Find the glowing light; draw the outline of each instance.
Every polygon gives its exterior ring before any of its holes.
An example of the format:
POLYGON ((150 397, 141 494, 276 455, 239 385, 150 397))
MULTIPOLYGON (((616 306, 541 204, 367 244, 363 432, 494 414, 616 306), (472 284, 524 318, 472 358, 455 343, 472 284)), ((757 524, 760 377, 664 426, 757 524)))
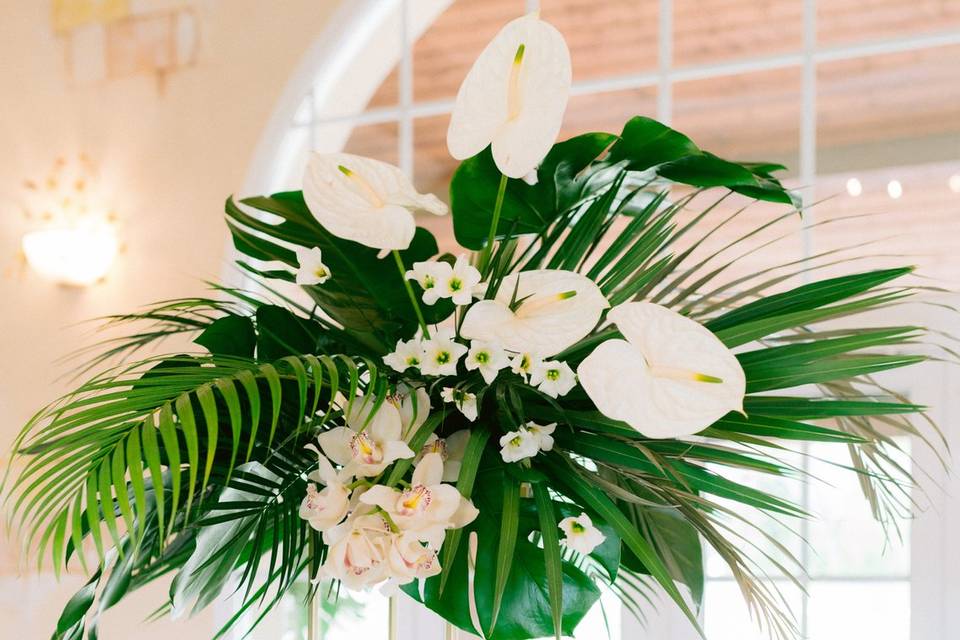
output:
POLYGON ((903 188, 901 183, 897 180, 890 180, 887 185, 887 192, 890 197, 894 199, 899 199, 903 194, 903 188))
POLYGON ((949 177, 948 184, 952 192, 956 193, 960 193, 960 174, 954 174, 949 177))
POLYGON ((858 178, 849 178, 846 183, 846 189, 849 195, 854 197, 861 196, 863 189, 862 184, 858 178))
POLYGON ((118 253, 118 242, 113 226, 102 223, 70 228, 54 228, 36 231, 26 234, 22 240, 22 247, 27 260, 31 267, 43 276, 61 284, 76 286, 86 286, 96 283, 108 273, 118 253))

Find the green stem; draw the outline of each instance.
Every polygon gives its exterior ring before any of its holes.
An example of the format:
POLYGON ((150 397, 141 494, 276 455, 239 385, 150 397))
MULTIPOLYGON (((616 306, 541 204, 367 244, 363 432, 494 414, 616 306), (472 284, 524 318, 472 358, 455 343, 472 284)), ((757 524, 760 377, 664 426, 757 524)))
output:
POLYGON ((399 251, 393 250, 392 252, 401 277, 418 320, 424 338, 429 340, 430 336, 429 331, 424 317, 415 293, 409 281, 406 276, 406 269, 399 251))
POLYGON ((486 245, 484 246, 480 261, 480 265, 481 271, 485 272, 489 264, 501 213, 504 197, 508 179, 507 175, 501 174, 499 185, 494 207, 493 215, 486 245))

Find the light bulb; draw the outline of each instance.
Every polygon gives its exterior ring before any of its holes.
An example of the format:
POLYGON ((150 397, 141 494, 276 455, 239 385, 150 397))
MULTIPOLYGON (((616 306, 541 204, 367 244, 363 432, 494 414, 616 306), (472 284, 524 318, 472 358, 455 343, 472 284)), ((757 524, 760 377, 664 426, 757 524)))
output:
POLYGON ((104 277, 111 267, 118 252, 118 242, 113 227, 103 222, 79 227, 45 229, 26 234, 22 240, 23 251, 30 266, 43 276, 62 284, 77 286, 91 285, 104 277))
POLYGON ((848 179, 846 183, 846 189, 849 195, 855 197, 860 196, 863 190, 861 182, 858 178, 853 177, 848 179))
POLYGON ((960 174, 954 174, 950 176, 948 182, 949 188, 955 193, 960 193, 960 174))
POLYGON ((902 185, 899 180, 890 180, 887 185, 887 192, 889 196, 893 199, 899 199, 903 194, 903 189, 902 185))

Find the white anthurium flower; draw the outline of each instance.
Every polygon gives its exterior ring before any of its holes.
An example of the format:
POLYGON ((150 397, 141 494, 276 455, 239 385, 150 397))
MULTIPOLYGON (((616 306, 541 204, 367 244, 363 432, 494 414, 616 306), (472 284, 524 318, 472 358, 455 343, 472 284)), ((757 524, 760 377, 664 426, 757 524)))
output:
POLYGON ((438 215, 447 214, 447 206, 434 195, 419 193, 400 169, 387 163, 360 156, 342 153, 314 153, 309 160, 304 178, 303 195, 308 208, 319 223, 333 235, 381 250, 406 250, 414 236, 416 227, 412 211, 423 210, 438 215))
POLYGON ((418 387, 414 389, 401 385, 398 393, 387 397, 387 401, 396 407, 400 415, 402 427, 402 437, 406 442, 410 439, 428 418, 431 407, 429 395, 423 387, 418 387))
POLYGON ((546 357, 559 353, 590 333, 597 324, 603 310, 610 306, 598 286, 591 280, 575 272, 560 270, 533 270, 510 274, 504 278, 494 299, 477 301, 466 313, 460 330, 463 337, 495 343, 512 352, 539 354, 546 357))
POLYGON ((548 396, 556 398, 567 393, 576 386, 576 375, 567 363, 559 361, 544 361, 532 370, 529 383, 548 396))
POLYGON ((473 300, 473 293, 481 281, 482 277, 479 271, 469 263, 468 258, 462 253, 456 259, 449 276, 442 284, 442 297, 449 297, 456 306, 469 305, 473 300))
POLYGON ((384 401, 371 417, 375 402, 370 397, 358 397, 345 411, 345 426, 335 428, 320 434, 318 440, 323 452, 334 462, 344 467, 342 474, 368 477, 376 475, 397 459, 413 458, 415 454, 402 439, 403 426, 400 413, 394 405, 384 401))
POLYGON ((605 541, 606 537, 592 522, 587 514, 581 512, 581 516, 564 518, 557 525, 567 536, 560 542, 572 550, 585 555, 590 554, 601 544, 605 541))
POLYGON ((416 338, 406 341, 402 340, 398 341, 394 351, 383 357, 383 362, 398 372, 404 372, 411 367, 420 367, 423 351, 422 341, 416 338))
POLYGON ((542 365, 542 360, 527 351, 516 355, 511 361, 511 371, 521 377, 524 381, 528 380, 533 371, 542 365))
POLYGON ((321 576, 341 580, 347 588, 355 590, 366 589, 381 582, 388 577, 388 547, 393 533, 390 523, 380 514, 353 515, 347 521, 324 532, 322 541, 329 546, 326 559, 319 572, 321 576))
POLYGON ((468 502, 453 485, 443 483, 443 462, 439 454, 433 453, 424 456, 414 470, 409 488, 399 490, 382 485, 371 486, 360 498, 363 503, 378 507, 388 514, 394 523, 403 531, 416 531, 422 540, 430 542, 433 548, 438 548, 442 542, 445 529, 463 526, 464 511, 470 512, 464 503, 468 502))
POLYGON ((420 369, 423 374, 440 376, 449 375, 455 375, 458 361, 468 351, 467 347, 455 341, 453 331, 449 329, 435 329, 431 334, 431 338, 422 342, 421 361, 420 369))
POLYGON ((470 430, 463 429, 455 432, 444 438, 440 438, 435 434, 431 434, 415 459, 415 463, 419 463, 424 456, 431 453, 439 454, 444 463, 443 482, 455 482, 458 478, 467 444, 470 436, 470 430))
POLYGON ((540 438, 536 435, 525 429, 510 432, 501 437, 499 441, 501 448, 501 455, 504 462, 516 462, 533 457, 540 451, 540 438))
POLYGON ((322 284, 329 280, 332 274, 329 269, 322 261, 322 250, 318 247, 310 248, 298 247, 295 252, 299 266, 296 275, 296 284, 308 286, 322 284))
POLYGON ((538 446, 540 451, 552 451, 554 444, 554 439, 552 435, 556 427, 556 423, 552 423, 545 425, 541 425, 532 421, 528 421, 524 426, 527 431, 537 437, 538 441, 538 446))
POLYGON ((465 366, 467 370, 478 370, 487 384, 491 384, 501 370, 510 364, 510 360, 505 351, 498 345, 486 341, 474 340, 471 344, 465 360, 465 366))
POLYGON ((318 491, 315 483, 308 484, 306 497, 302 501, 299 511, 299 516, 308 522, 313 529, 322 532, 342 522, 350 509, 350 490, 342 483, 341 479, 327 458, 321 454, 311 444, 307 447, 318 452, 318 470, 310 476, 325 485, 323 489, 318 491))
POLYGON ((447 135, 448 150, 455 159, 462 160, 472 157, 491 144, 495 163, 502 173, 511 178, 522 178, 540 163, 556 140, 569 96, 572 77, 570 53, 562 35, 551 25, 539 19, 536 12, 509 22, 486 47, 468 73, 458 92, 447 135))
POLYGON ((629 302, 612 309, 607 315, 626 339, 607 340, 598 346, 578 367, 580 383, 599 410, 608 417, 624 421, 648 438, 667 438, 691 435, 704 429, 730 411, 742 411, 746 382, 743 370, 733 353, 711 332, 697 322, 659 305, 643 302, 629 302))
POLYGON ((423 291, 422 299, 425 304, 433 306, 441 297, 450 297, 445 294, 450 281, 453 276, 453 267, 446 262, 438 261, 415 262, 410 270, 405 273, 406 279, 416 281, 423 291))
POLYGON ((444 387, 441 392, 441 396, 444 401, 449 403, 453 403, 462 414, 471 422, 475 421, 478 415, 477 398, 475 394, 457 388, 449 387, 444 387))

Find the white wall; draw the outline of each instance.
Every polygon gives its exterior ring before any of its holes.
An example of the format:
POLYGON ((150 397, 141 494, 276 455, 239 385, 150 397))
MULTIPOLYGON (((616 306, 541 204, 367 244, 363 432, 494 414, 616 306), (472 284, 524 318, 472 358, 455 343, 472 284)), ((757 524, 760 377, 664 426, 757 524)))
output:
MULTIPOLYGON (((49 23, 51 1, 0 0, 0 275, 0 441, 3 451, 0 467, 7 465, 6 448, 23 422, 43 404, 65 389, 67 382, 56 379, 67 370, 55 360, 90 340, 90 326, 77 327, 78 322, 160 299, 202 294, 204 279, 218 279, 226 267, 227 233, 221 217, 225 196, 241 188, 256 143, 287 80, 336 7, 336 0, 198 0, 194 2, 141 1, 139 5, 191 5, 199 16, 200 44, 197 66, 169 76, 161 96, 154 77, 140 76, 76 87, 67 82, 62 40, 52 34, 49 23), (85 290, 65 290, 17 267, 20 237, 27 228, 17 208, 23 179, 44 174, 58 155, 84 151, 99 163, 104 182, 122 219, 122 240, 128 247, 105 283, 85 290)), ((0 635, 27 639, 49 637, 55 618, 77 581, 54 590, 50 576, 18 577, 16 546, 5 538, 0 544, 0 635)), ((162 598, 162 591, 140 597, 134 610, 110 616, 101 637, 107 640, 131 637, 142 639, 169 637, 169 624, 134 627, 162 598)), ((209 638, 210 618, 177 627, 181 639, 209 638)))

